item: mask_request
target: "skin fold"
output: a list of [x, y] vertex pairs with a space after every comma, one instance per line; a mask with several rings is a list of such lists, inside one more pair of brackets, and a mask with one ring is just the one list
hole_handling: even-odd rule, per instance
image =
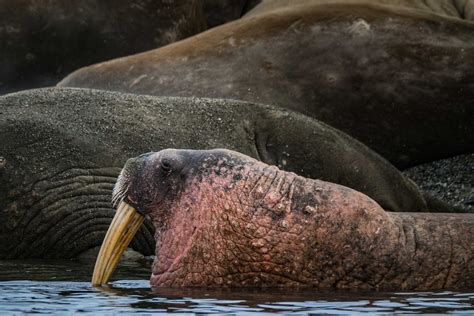
[[268, 165], [238, 153], [221, 149], [204, 151], [167, 149], [156, 153], [149, 153], [129, 160], [122, 171], [114, 190], [114, 202], [127, 204], [144, 216], [150, 217], [155, 227], [156, 257], [150, 282], [152, 286], [178, 287], [189, 286], [233, 287], [313, 287], [321, 289], [406, 290], [472, 289], [474, 285], [474, 214], [462, 214], [391, 213], [385, 211], [371, 199], [357, 191], [332, 183], [304, 178]]

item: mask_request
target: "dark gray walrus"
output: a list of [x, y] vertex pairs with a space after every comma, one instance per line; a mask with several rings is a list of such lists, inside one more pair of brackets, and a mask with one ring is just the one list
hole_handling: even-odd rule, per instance
[[[416, 185], [387, 162], [358, 141], [324, 124], [300, 114], [263, 105], [234, 101], [188, 98], [162, 98], [83, 89], [66, 89], [55, 88], [34, 90], [7, 95], [0, 98], [0, 205], [0, 258], [37, 257], [73, 257], [100, 245], [114, 212], [110, 204], [110, 196], [118, 174], [127, 159], [142, 153], [172, 147], [203, 149], [226, 147], [305, 176], [343, 184], [365, 193], [380, 203], [385, 209], [397, 211], [426, 211], [427, 207]], [[153, 254], [154, 246], [151, 224], [147, 224], [131, 247], [144, 254]]]
[[215, 97], [237, 99], [281, 106], [307, 114], [341, 130], [361, 141], [400, 168], [474, 151], [474, 63], [469, 61], [474, 60], [474, 23], [406, 7], [384, 6], [349, 1], [351, 3], [300, 5], [244, 18], [159, 49], [87, 67], [73, 73], [60, 82], [60, 86], [83, 87], [156, 95]]
[[92, 280], [93, 285], [106, 284], [121, 254], [120, 249], [124, 249], [146, 214], [155, 225], [156, 253], [150, 282], [152, 286], [173, 287], [310, 287], [325, 290], [343, 289], [380, 290], [415, 290], [474, 289], [474, 214], [389, 213], [365, 195], [340, 185], [301, 177], [229, 150], [182, 150], [168, 149], [155, 153], [148, 153], [127, 161], [114, 189], [114, 196], [118, 209], [99, 254]]

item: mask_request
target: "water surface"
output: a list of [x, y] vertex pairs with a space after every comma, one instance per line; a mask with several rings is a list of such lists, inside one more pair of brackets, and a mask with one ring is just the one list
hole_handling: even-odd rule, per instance
[[449, 313], [462, 314], [474, 314], [474, 292], [454, 292], [450, 291], [438, 292], [381, 293], [345, 293], [341, 292], [323, 293], [307, 290], [303, 291], [287, 290], [249, 290], [173, 289], [151, 289], [148, 282], [149, 272], [148, 264], [129, 263], [121, 265], [114, 276], [117, 280], [112, 282], [109, 287], [99, 288], [91, 288], [90, 279], [93, 266], [93, 262], [67, 261], [16, 261], [0, 261], [0, 310], [2, 315], [7, 314], [39, 313], [50, 314], [121, 314], [148, 315], [152, 313], [206, 313], [271, 314], [275, 313], [296, 314], [355, 314], [359, 313], [382, 314], [416, 314], [420, 313], [441, 314]]

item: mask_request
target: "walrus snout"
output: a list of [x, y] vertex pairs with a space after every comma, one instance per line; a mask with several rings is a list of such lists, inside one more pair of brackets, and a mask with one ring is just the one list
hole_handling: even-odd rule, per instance
[[127, 160], [125, 166], [121, 171], [114, 186], [112, 194], [112, 204], [114, 208], [117, 208], [122, 201], [128, 196], [130, 185], [131, 180], [137, 169], [139, 164], [138, 160], [139, 156], [135, 158], [131, 158]]
[[149, 213], [151, 209], [162, 201], [167, 194], [178, 191], [181, 183], [185, 177], [183, 173], [183, 167], [185, 164], [185, 155], [179, 154], [173, 149], [169, 149], [158, 152], [144, 154], [134, 158], [130, 158], [126, 163], [119, 176], [113, 191], [112, 201], [115, 208], [122, 202], [125, 202], [143, 214]]

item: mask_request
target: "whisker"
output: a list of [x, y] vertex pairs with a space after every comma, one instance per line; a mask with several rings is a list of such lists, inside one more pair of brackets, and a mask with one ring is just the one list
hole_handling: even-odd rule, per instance
[[116, 208], [120, 202], [124, 199], [128, 190], [128, 184], [126, 172], [123, 168], [118, 178], [113, 190], [112, 195], [112, 204], [114, 208]]

